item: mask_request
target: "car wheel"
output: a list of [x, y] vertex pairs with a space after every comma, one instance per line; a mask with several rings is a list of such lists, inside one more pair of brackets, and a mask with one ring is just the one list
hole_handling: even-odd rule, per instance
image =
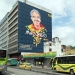
[[56, 68], [54, 68], [55, 73], [56, 72]]

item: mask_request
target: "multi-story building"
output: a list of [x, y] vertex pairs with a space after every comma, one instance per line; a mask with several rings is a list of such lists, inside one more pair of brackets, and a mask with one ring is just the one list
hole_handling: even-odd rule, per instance
[[[9, 55], [17, 53], [18, 53], [18, 2], [16, 2], [13, 6], [10, 12], [9, 11], [8, 20], [8, 53]], [[18, 54], [16, 54], [16, 55], [17, 55]]]
[[[17, 1], [13, 6], [10, 12], [9, 11], [8, 20], [8, 53], [10, 57], [17, 57], [21, 55], [21, 52], [33, 52], [37, 53], [37, 52], [41, 53], [39, 52], [44, 52], [43, 43], [44, 45], [43, 41], [46, 39], [50, 40], [51, 42], [52, 38], [52, 20], [51, 16], [52, 18], [51, 14], [52, 15], [51, 11], [45, 8], [30, 2], [26, 0], [23, 2]], [[37, 37], [31, 34], [32, 33], [28, 30], [30, 29], [26, 30], [26, 26], [31, 24], [32, 22], [30, 12], [34, 9], [36, 10], [41, 17], [40, 20], [41, 18], [42, 25], [45, 25], [42, 27], [44, 27], [43, 31], [39, 31], [41, 32], [36, 36], [40, 35], [42, 36], [38, 37]], [[38, 43], [36, 42], [37, 40], [38, 42]], [[45, 32], [46, 30], [46, 34]]]
[[0, 49], [3, 49], [7, 50], [8, 46], [7, 48], [8, 44], [7, 46], [8, 42], [8, 12], [1, 21], [0, 24]]

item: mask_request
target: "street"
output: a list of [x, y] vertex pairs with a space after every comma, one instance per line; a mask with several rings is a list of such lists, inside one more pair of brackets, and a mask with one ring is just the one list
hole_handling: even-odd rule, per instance
[[[71, 74], [63, 73], [59, 73], [55, 72], [50, 69], [41, 68], [33, 67], [31, 71], [29, 70], [19, 69], [19, 68], [15, 66], [10, 66], [12, 67], [8, 67], [8, 70], [6, 74], [4, 75], [69, 75]], [[2, 75], [1, 73], [0, 75]]]
[[39, 73], [30, 71], [24, 70], [13, 68], [8, 67], [8, 74], [6, 75], [10, 74], [8, 75], [46, 75], [48, 74]]
[[[5, 75], [69, 75], [71, 74], [63, 73], [55, 72], [50, 69], [41, 68], [33, 67], [32, 70], [28, 70], [20, 69], [19, 68], [15, 66], [10, 66], [12, 67], [8, 67], [8, 70], [6, 74]], [[3, 74], [0, 74], [0, 75], [4, 75]]]

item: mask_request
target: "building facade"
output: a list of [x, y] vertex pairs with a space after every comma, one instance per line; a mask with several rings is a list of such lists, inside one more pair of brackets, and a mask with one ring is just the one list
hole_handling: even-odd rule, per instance
[[[44, 41], [48, 40], [47, 39], [51, 41], [52, 39], [52, 15], [51, 11], [38, 5], [36, 5], [28, 1], [23, 2], [17, 1], [13, 6], [11, 10], [8, 15], [8, 53], [10, 57], [14, 57], [18, 56], [17, 57], [21, 55], [21, 52], [30, 52], [34, 53], [32, 52], [37, 53], [44, 52], [44, 46], [43, 48], [44, 44]], [[42, 28], [40, 29], [44, 29], [42, 31], [40, 30], [41, 31], [36, 30], [37, 34], [36, 32], [36, 35], [32, 35], [33, 27], [27, 30], [27, 26], [30, 25], [31, 27], [32, 22], [30, 13], [31, 11], [32, 10], [38, 10], [36, 11], [40, 14], [41, 18], [40, 17], [42, 25], [41, 26]]]
[[8, 12], [1, 21], [0, 24], [0, 49], [8, 50], [6, 49], [8, 49]]
[[16, 54], [16, 55], [20, 55], [18, 52], [18, 3], [16, 2], [13, 7], [9, 13], [8, 18], [8, 53], [10, 56], [11, 58], [13, 53], [15, 57], [15, 52]]
[[55, 56], [60, 56], [64, 55], [64, 49], [61, 44], [61, 42], [58, 37], [54, 37], [53, 39], [52, 37], [52, 41], [45, 42], [44, 45], [44, 52], [56, 52], [57, 55]]

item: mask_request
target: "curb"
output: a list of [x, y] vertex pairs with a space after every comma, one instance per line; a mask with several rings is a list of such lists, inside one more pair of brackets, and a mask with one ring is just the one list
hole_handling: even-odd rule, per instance
[[44, 69], [50, 69], [51, 71], [51, 68], [49, 68], [43, 67], [45, 68], [33, 66], [33, 68], [37, 68]]

